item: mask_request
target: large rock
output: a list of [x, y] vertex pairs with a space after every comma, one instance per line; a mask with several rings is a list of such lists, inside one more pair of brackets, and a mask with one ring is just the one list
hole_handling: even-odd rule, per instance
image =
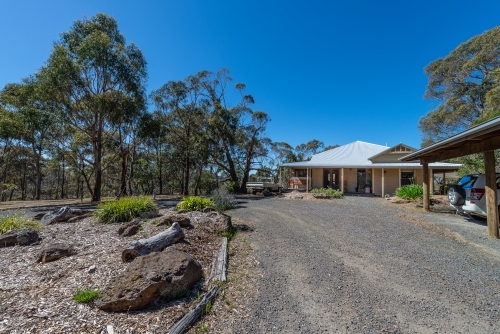
[[38, 256], [37, 262], [45, 263], [54, 261], [64, 257], [68, 257], [77, 254], [73, 246], [64, 244], [51, 244], [43, 247], [41, 251]]
[[221, 213], [215, 212], [211, 212], [205, 215], [207, 217], [199, 221], [200, 226], [210, 226], [211, 230], [216, 232], [220, 232], [231, 231], [232, 227], [231, 217]]
[[0, 248], [18, 245], [23, 246], [31, 244], [39, 240], [39, 236], [37, 231], [33, 229], [21, 229], [19, 230], [12, 230], [0, 235]]
[[55, 210], [46, 214], [42, 217], [41, 222], [44, 225], [48, 225], [60, 222], [65, 222], [69, 220], [74, 217], [81, 216], [87, 213], [79, 209], [72, 209], [68, 207], [62, 207], [58, 210]]
[[142, 226], [141, 225], [141, 220], [138, 218], [136, 218], [129, 222], [123, 223], [122, 223], [118, 230], [118, 234], [124, 237], [132, 236], [136, 234]]
[[169, 300], [175, 299], [183, 295], [197, 282], [202, 278], [202, 267], [192, 255], [173, 249], [168, 249], [161, 253], [155, 252], [135, 259], [124, 272], [118, 275], [105, 289], [95, 304], [102, 310], [116, 312], [142, 309], [146, 307], [151, 303], [160, 299]]
[[184, 214], [180, 214], [173, 212], [168, 212], [160, 218], [159, 218], [157, 226], [165, 225], [169, 226], [176, 222], [182, 227], [187, 227], [191, 226], [191, 221], [188, 215]]

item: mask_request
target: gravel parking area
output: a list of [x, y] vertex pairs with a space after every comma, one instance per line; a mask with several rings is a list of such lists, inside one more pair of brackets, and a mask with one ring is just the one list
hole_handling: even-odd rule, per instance
[[219, 320], [215, 328], [209, 329], [215, 333], [475, 333], [500, 333], [500, 241], [489, 239], [486, 234], [486, 223], [458, 215], [427, 213], [413, 207], [393, 204], [379, 198], [347, 197], [341, 200], [297, 200], [278, 198], [258, 200], [245, 199], [240, 208], [229, 212], [235, 220], [246, 222], [256, 230], [247, 235], [256, 263], [255, 268], [248, 268], [255, 277], [251, 286], [247, 286], [246, 299], [232, 317]]

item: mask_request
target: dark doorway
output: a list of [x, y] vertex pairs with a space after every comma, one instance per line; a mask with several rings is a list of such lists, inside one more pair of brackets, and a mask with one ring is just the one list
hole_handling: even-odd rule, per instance
[[324, 179], [323, 186], [324, 188], [328, 188], [339, 189], [339, 173], [338, 169], [324, 169]]
[[401, 172], [401, 186], [412, 184], [414, 183], [414, 173], [413, 171], [411, 172]]
[[357, 169], [357, 187], [356, 191], [359, 192], [363, 192], [365, 191], [366, 179], [366, 170], [364, 169]]

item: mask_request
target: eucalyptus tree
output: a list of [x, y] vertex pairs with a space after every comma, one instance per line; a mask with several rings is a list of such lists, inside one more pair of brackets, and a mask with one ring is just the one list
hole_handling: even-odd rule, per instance
[[320, 150], [324, 147], [324, 143], [316, 139], [313, 139], [306, 143], [301, 144], [297, 146], [296, 146], [295, 150], [299, 161], [308, 160], [310, 160], [312, 155], [316, 154]]
[[32, 150], [34, 161], [36, 177], [34, 200], [40, 200], [41, 196], [42, 180], [42, 166], [43, 154], [48, 152], [53, 135], [56, 131], [55, 126], [55, 109], [37, 78], [33, 76], [23, 80], [22, 84], [8, 84], [0, 93], [0, 101], [7, 109], [16, 114], [18, 120], [22, 126], [22, 130], [17, 132], [18, 138]]
[[60, 40], [56, 42], [46, 65], [41, 71], [40, 76], [61, 112], [61, 119], [85, 135], [92, 146], [93, 156], [92, 162], [93, 172], [92, 201], [99, 201], [101, 197], [103, 149], [105, 142], [113, 137], [111, 131], [117, 120], [136, 118], [145, 107], [145, 98], [146, 62], [140, 50], [133, 43], [127, 45], [125, 38], [119, 30], [115, 19], [104, 14], [98, 14], [88, 19], [75, 21], [70, 30], [61, 34]]
[[[483, 119], [488, 116], [488, 113], [498, 111], [500, 99], [494, 97], [500, 94], [494, 94], [500, 90], [499, 81], [494, 79], [500, 68], [500, 27], [496, 27], [476, 36], [461, 44], [445, 57], [437, 59], [424, 68], [429, 80], [425, 96], [427, 98], [439, 100], [438, 107], [420, 119], [419, 127], [423, 134], [423, 146], [429, 145], [466, 129], [473, 125], [479, 119]], [[490, 99], [486, 99], [489, 93]]]
[[224, 68], [215, 73], [204, 71], [198, 73], [197, 75], [203, 88], [203, 94], [206, 98], [208, 103], [208, 130], [211, 146], [211, 162], [222, 169], [233, 183], [238, 185], [239, 190], [244, 192], [249, 171], [253, 161], [259, 154], [265, 154], [263, 148], [264, 142], [257, 139], [262, 137], [269, 119], [265, 112], [254, 112], [250, 107], [254, 102], [253, 96], [244, 93], [246, 85], [242, 83], [235, 83], [234, 88], [240, 95], [239, 101], [233, 106], [229, 107], [228, 86], [232, 81], [228, 69]]
[[200, 92], [201, 88], [199, 79], [194, 76], [190, 76], [182, 81], [171, 81], [151, 93], [150, 97], [156, 107], [155, 111], [162, 116], [168, 134], [170, 145], [176, 148], [181, 158], [183, 175], [182, 180], [182, 194], [188, 195], [192, 168], [195, 163], [204, 165], [206, 162], [206, 149], [202, 149], [202, 145], [206, 140], [205, 134], [206, 122], [206, 104]]

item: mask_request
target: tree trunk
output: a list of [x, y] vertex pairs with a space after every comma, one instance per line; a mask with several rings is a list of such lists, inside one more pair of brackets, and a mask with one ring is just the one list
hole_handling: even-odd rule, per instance
[[141, 239], [130, 243], [128, 248], [122, 252], [122, 262], [129, 262], [139, 256], [143, 256], [148, 254], [152, 252], [159, 252], [163, 250], [167, 247], [179, 241], [184, 239], [185, 235], [179, 223], [174, 222], [172, 226], [168, 229], [147, 239]]
[[102, 119], [97, 115], [98, 123], [95, 135], [94, 136], [94, 140], [93, 144], [94, 148], [94, 185], [92, 193], [92, 202], [99, 202], [101, 198], [102, 174], [102, 149], [103, 151], [102, 142], [102, 134], [103, 128]]
[[159, 194], [163, 194], [163, 185], [162, 174], [162, 170], [161, 151], [161, 144], [159, 144], [157, 152], [157, 162], [159, 173], [158, 179], [159, 183]]
[[36, 174], [35, 194], [34, 197], [35, 200], [40, 200], [41, 194], [41, 185], [42, 181], [41, 170], [41, 164], [40, 162], [41, 158], [40, 156], [35, 154], [36, 158], [35, 164]]
[[189, 195], [189, 183], [190, 171], [189, 156], [187, 152], [186, 151], [184, 171], [183, 188], [183, 195]]
[[64, 155], [62, 158], [62, 176], [61, 193], [60, 198], [63, 199], [64, 197], [64, 191], [65, 175], [65, 166]]

